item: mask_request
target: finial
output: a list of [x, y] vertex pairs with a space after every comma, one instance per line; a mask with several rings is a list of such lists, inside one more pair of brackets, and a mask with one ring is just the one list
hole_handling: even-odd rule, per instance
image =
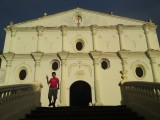
[[111, 10], [110, 15], [113, 15], [113, 11], [112, 12]]
[[44, 15], [45, 16], [49, 15], [45, 12]]
[[10, 25], [10, 26], [14, 26], [12, 25], [14, 24], [11, 20]]
[[150, 18], [149, 17], [148, 22], [152, 23], [152, 19]]

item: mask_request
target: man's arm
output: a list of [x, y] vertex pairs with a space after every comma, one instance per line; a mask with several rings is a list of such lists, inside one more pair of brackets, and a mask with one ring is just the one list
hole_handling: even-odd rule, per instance
[[58, 81], [58, 90], [59, 88], [59, 79]]
[[47, 80], [47, 84], [49, 84], [48, 75], [46, 77]]

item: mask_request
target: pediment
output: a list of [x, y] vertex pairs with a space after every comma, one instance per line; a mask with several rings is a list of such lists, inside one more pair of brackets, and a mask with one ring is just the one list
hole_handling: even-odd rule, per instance
[[44, 16], [37, 19], [31, 20], [24, 22], [16, 24], [14, 25], [17, 27], [33, 27], [37, 26], [52, 27], [64, 25], [71, 26], [88, 26], [93, 25], [104, 26], [108, 26], [120, 24], [129, 25], [142, 25], [148, 22], [132, 19], [126, 17], [122, 17], [110, 14], [109, 14], [98, 12], [93, 11], [80, 8], [75, 8], [77, 9], [74, 9], [66, 11], [51, 15], [44, 15]]

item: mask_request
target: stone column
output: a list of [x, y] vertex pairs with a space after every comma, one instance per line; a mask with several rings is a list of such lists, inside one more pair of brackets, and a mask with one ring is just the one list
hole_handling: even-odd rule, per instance
[[35, 51], [40, 52], [42, 48], [42, 38], [43, 26], [36, 26], [37, 34], [38, 39], [37, 40], [37, 50]]
[[102, 105], [101, 98], [100, 93], [101, 95], [100, 86], [100, 82], [98, 73], [99, 71], [98, 66], [99, 68], [99, 64], [98, 60], [100, 55], [101, 55], [101, 51], [91, 51], [90, 53], [93, 59], [94, 65], [94, 81], [95, 85], [94, 83], [95, 91], [95, 105], [97, 106], [101, 106]]
[[60, 28], [60, 29], [62, 33], [62, 51], [65, 51], [67, 49], [65, 48], [66, 42], [66, 38], [65, 40], [67, 33], [67, 26], [66, 25], [62, 25]]
[[153, 77], [153, 81], [156, 82], [160, 82], [160, 80], [158, 70], [158, 64], [157, 64], [155, 59], [157, 59], [155, 58], [160, 56], [160, 51], [156, 50], [148, 50], [146, 53], [147, 55], [150, 60], [152, 71]]
[[127, 57], [129, 53], [129, 51], [119, 51], [118, 54], [121, 59], [122, 65], [122, 72], [121, 70], [122, 77], [121, 84], [122, 84], [128, 80], [128, 76], [127, 75], [128, 71], [126, 65], [127, 67]]
[[147, 46], [149, 50], [153, 49], [155, 49], [151, 47], [152, 39], [149, 34], [149, 33], [151, 30], [155, 30], [156, 29], [156, 25], [155, 25], [152, 23], [148, 23], [146, 24], [145, 24], [142, 26], [146, 37], [146, 40]]
[[3, 53], [3, 55], [5, 58], [7, 63], [6, 68], [6, 72], [4, 85], [5, 83], [6, 85], [9, 84], [11, 73], [10, 75], [10, 71], [12, 63], [13, 57], [16, 55], [14, 53], [10, 52], [6, 53]]
[[58, 54], [61, 60], [61, 73], [60, 88], [60, 106], [67, 106], [66, 101], [66, 92], [67, 88], [66, 90], [66, 86], [65, 83], [66, 85], [65, 81], [67, 80], [67, 78], [66, 71], [67, 73], [66, 62], [67, 57], [69, 54], [69, 52], [63, 51], [61, 52], [58, 53]]
[[96, 46], [95, 37], [97, 29], [97, 25], [92, 25], [90, 26], [92, 37], [93, 47], [93, 51], [96, 50]]
[[40, 83], [38, 82], [40, 82], [39, 77], [39, 71], [41, 58], [43, 54], [43, 52], [32, 52], [31, 54], [35, 61], [35, 69], [34, 82]]
[[125, 25], [120, 24], [116, 26], [118, 32], [119, 38], [120, 50], [124, 50], [124, 45], [122, 36], [123, 32], [123, 26]]

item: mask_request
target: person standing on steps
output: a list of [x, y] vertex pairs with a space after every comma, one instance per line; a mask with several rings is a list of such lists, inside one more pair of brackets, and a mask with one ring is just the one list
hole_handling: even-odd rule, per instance
[[[52, 77], [49, 81], [48, 79], [48, 75], [46, 76], [47, 82], [49, 86], [49, 90], [48, 94], [49, 104], [48, 106], [54, 105], [52, 106], [55, 107], [56, 99], [57, 99], [57, 95], [59, 87], [59, 80], [56, 76], [56, 72], [52, 72]], [[53, 100], [54, 100], [52, 103], [52, 97], [53, 95]]]

